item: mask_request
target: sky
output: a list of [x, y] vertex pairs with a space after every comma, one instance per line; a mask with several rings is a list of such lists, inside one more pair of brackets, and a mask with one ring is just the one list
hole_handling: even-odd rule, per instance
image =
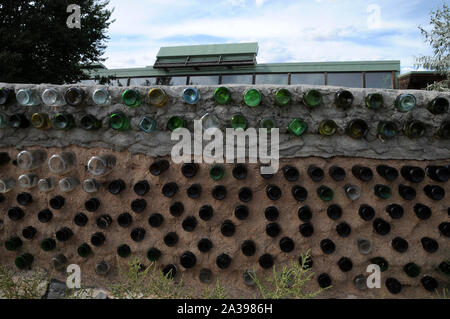
[[114, 9], [113, 17], [116, 21], [110, 26], [108, 47], [104, 55], [107, 59], [104, 64], [109, 68], [127, 68], [152, 66], [160, 46], [169, 46], [226, 43], [259, 42], [258, 63], [382, 60], [401, 60], [401, 73], [415, 70], [415, 57], [432, 53], [429, 45], [425, 43], [418, 28], [418, 25], [429, 26], [429, 14], [431, 10], [441, 7], [444, 0], [382, 0], [376, 1], [354, 0], [166, 0], [110, 0], [110, 7]]

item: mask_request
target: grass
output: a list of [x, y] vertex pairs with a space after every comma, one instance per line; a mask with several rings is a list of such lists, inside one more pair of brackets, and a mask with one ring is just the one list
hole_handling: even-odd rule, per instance
[[442, 288], [442, 293], [438, 290], [435, 291], [435, 297], [432, 298], [436, 299], [450, 299], [450, 294], [449, 289], [445, 288]]
[[219, 279], [217, 279], [216, 284], [215, 286], [211, 287], [206, 286], [203, 290], [201, 298], [204, 299], [227, 299], [228, 297], [228, 293], [225, 287], [220, 283]]
[[184, 288], [182, 278], [178, 283], [172, 278], [170, 278], [170, 274], [164, 275], [154, 262], [147, 267], [143, 267], [141, 261], [135, 257], [128, 264], [128, 269], [124, 270], [121, 266], [118, 266], [119, 272], [118, 277], [119, 275], [118, 281], [112, 284], [108, 285], [108, 289], [114, 298], [121, 299], [173, 299], [186, 298], [190, 293]]
[[279, 272], [274, 265], [271, 276], [260, 278], [256, 275], [251, 275], [260, 294], [261, 298], [266, 299], [311, 299], [316, 297], [321, 294], [324, 290], [331, 288], [331, 286], [324, 289], [321, 288], [315, 291], [307, 291], [305, 286], [312, 280], [314, 274], [310, 268], [306, 266], [310, 258], [309, 251], [301, 256], [301, 264], [292, 261], [288, 266], [284, 266]]
[[[208, 285], [196, 291], [185, 286], [182, 277], [178, 280], [171, 278], [170, 274], [164, 275], [159, 266], [152, 262], [149, 266], [144, 266], [139, 258], [132, 258], [126, 266], [118, 266], [118, 278], [112, 282], [106, 282], [105, 286], [113, 299], [188, 299], [192, 298], [213, 299], [229, 299], [229, 294], [225, 286], [217, 279], [215, 285]], [[305, 286], [315, 274], [305, 265], [310, 257], [308, 251], [306, 255], [302, 255], [302, 264], [294, 263], [284, 267], [279, 271], [274, 267], [271, 275], [260, 278], [256, 274], [253, 278], [255, 282], [258, 294], [257, 298], [271, 299], [294, 298], [315, 298], [325, 290], [309, 291], [305, 290]], [[37, 299], [43, 296], [50, 281], [51, 275], [36, 271], [31, 272], [25, 276], [21, 273], [17, 273], [5, 266], [0, 265], [0, 297], [10, 299]], [[73, 290], [66, 289], [64, 299], [93, 299], [94, 289], [81, 288]]]
[[42, 272], [38, 271], [34, 271], [30, 274], [23, 275], [18, 273], [4, 265], [0, 265], [0, 298], [13, 299], [40, 299], [45, 292], [47, 285], [49, 281], [49, 277]]

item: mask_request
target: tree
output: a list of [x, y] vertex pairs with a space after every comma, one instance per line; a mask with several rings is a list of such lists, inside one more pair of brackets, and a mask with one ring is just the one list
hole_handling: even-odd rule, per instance
[[[89, 68], [92, 64], [104, 61], [101, 57], [106, 47], [105, 43], [109, 39], [106, 34], [107, 28], [115, 21], [110, 21], [112, 11], [107, 9], [110, 0], [1, 0], [0, 5], [0, 82], [19, 83], [47, 83], [60, 84], [77, 82], [87, 77], [83, 69]], [[71, 4], [78, 4], [81, 8], [81, 28], [69, 28], [67, 24], [68, 17], [72, 14], [67, 12], [67, 7]]]
[[433, 49], [433, 56], [422, 56], [416, 59], [416, 66], [435, 71], [447, 76], [446, 80], [432, 84], [426, 89], [437, 90], [450, 90], [450, 8], [444, 3], [442, 8], [430, 12], [430, 22], [431, 30], [429, 31], [419, 25], [419, 29], [426, 42], [430, 44]]

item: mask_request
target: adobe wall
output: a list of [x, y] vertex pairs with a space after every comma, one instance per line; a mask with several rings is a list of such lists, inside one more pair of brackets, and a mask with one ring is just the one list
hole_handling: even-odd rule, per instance
[[[439, 289], [450, 286], [447, 278], [436, 267], [449, 257], [449, 239], [438, 231], [439, 224], [450, 221], [449, 183], [438, 183], [446, 190], [446, 197], [440, 201], [432, 201], [423, 192], [424, 185], [438, 184], [427, 177], [419, 184], [411, 184], [400, 177], [394, 182], [385, 181], [375, 171], [376, 165], [385, 164], [399, 169], [404, 165], [415, 165], [424, 168], [429, 164], [450, 165], [450, 142], [436, 139], [430, 135], [448, 115], [433, 116], [425, 108], [425, 102], [436, 96], [438, 92], [410, 91], [418, 100], [419, 106], [409, 114], [394, 111], [393, 101], [402, 91], [382, 90], [387, 105], [384, 112], [367, 110], [362, 104], [363, 94], [379, 90], [350, 89], [355, 97], [355, 106], [346, 111], [338, 111], [331, 102], [336, 87], [317, 87], [324, 95], [324, 105], [312, 112], [299, 102], [304, 86], [289, 87], [295, 100], [294, 104], [284, 109], [274, 106], [271, 99], [276, 87], [262, 86], [264, 105], [253, 110], [237, 102], [229, 106], [216, 106], [212, 98], [214, 87], [198, 87], [203, 98], [197, 106], [187, 106], [181, 102], [182, 87], [164, 87], [171, 99], [165, 108], [157, 109], [146, 104], [136, 109], [130, 109], [120, 104], [120, 94], [123, 88], [110, 88], [115, 105], [104, 107], [89, 105], [77, 109], [64, 106], [78, 119], [85, 111], [102, 118], [118, 108], [132, 116], [132, 131], [119, 133], [108, 128], [107, 121], [99, 132], [87, 132], [77, 128], [70, 132], [0, 129], [0, 152], [8, 152], [13, 159], [20, 150], [45, 149], [49, 157], [64, 150], [72, 150], [77, 156], [77, 167], [69, 174], [82, 180], [89, 178], [85, 166], [92, 155], [107, 151], [117, 156], [117, 165], [111, 174], [98, 179], [105, 186], [97, 193], [87, 194], [79, 187], [71, 193], [62, 194], [58, 189], [46, 195], [32, 188], [33, 204], [23, 208], [26, 217], [15, 223], [7, 217], [8, 208], [17, 206], [16, 195], [23, 190], [17, 188], [5, 195], [5, 199], [0, 205], [0, 217], [5, 223], [0, 232], [0, 261], [13, 267], [15, 257], [27, 251], [35, 256], [34, 266], [48, 269], [51, 257], [63, 253], [69, 262], [81, 265], [83, 284], [103, 286], [117, 277], [116, 248], [124, 242], [130, 246], [133, 254], [148, 262], [145, 256], [149, 248], [156, 247], [163, 252], [158, 265], [176, 264], [178, 270], [177, 279], [182, 277], [188, 287], [199, 291], [204, 285], [197, 279], [201, 268], [210, 268], [214, 275], [213, 284], [217, 276], [226, 286], [232, 297], [254, 296], [256, 290], [243, 284], [242, 271], [253, 268], [257, 274], [270, 274], [272, 270], [262, 270], [257, 259], [266, 252], [273, 255], [277, 269], [292, 261], [297, 261], [300, 254], [311, 250], [314, 276], [309, 287], [312, 291], [318, 289], [317, 276], [322, 273], [330, 274], [333, 287], [325, 292], [321, 297], [344, 298], [431, 298], [434, 294], [425, 290], [419, 280], [426, 274], [438, 279]], [[294, 138], [281, 130], [281, 167], [288, 164], [297, 167], [301, 178], [295, 183], [286, 182], [281, 170], [270, 180], [261, 179], [258, 164], [247, 164], [249, 174], [245, 180], [237, 181], [232, 175], [233, 164], [223, 164], [227, 172], [222, 180], [216, 182], [209, 179], [209, 164], [201, 164], [198, 174], [190, 180], [181, 175], [181, 165], [172, 163], [168, 171], [158, 177], [151, 175], [148, 168], [155, 159], [168, 158], [171, 148], [170, 134], [165, 128], [166, 119], [173, 114], [184, 115], [187, 120], [197, 119], [207, 112], [214, 112], [221, 119], [230, 119], [238, 110], [248, 118], [250, 127], [255, 127], [258, 119], [270, 115], [284, 128], [292, 117], [303, 117], [311, 128], [302, 138]], [[341, 133], [331, 138], [323, 138], [316, 133], [318, 123], [324, 118], [333, 118], [341, 128], [353, 117], [365, 118], [370, 124], [382, 119], [406, 120], [413, 118], [420, 119], [430, 126], [429, 136], [415, 140], [400, 136], [384, 143], [375, 138], [375, 126], [366, 140], [354, 141]], [[357, 290], [353, 284], [354, 277], [365, 272], [370, 259], [382, 255], [389, 263], [389, 269], [381, 274], [382, 289]], [[94, 219], [103, 214], [109, 214], [114, 220], [110, 228], [104, 231], [106, 242], [102, 247], [93, 247], [94, 254], [83, 260], [75, 251], [81, 243], [89, 241], [91, 235], [99, 230]], [[374, 233], [372, 221], [365, 221], [357, 214], [361, 204], [372, 205], [378, 218], [382, 218], [391, 225], [390, 234], [383, 236]], [[4, 241], [13, 235], [21, 236], [22, 228], [32, 225], [39, 231], [32, 241], [24, 240], [24, 245], [18, 252], [8, 252], [4, 247]], [[55, 251], [43, 252], [39, 246], [40, 240], [52, 236], [63, 226], [71, 228], [75, 235], [66, 243], [58, 242]], [[143, 197], [147, 202], [147, 209], [141, 214], [133, 213], [129, 204], [139, 197], [133, 191], [133, 184], [144, 179], [149, 180], [151, 191]], [[264, 216], [265, 208], [273, 205], [279, 208], [281, 233], [275, 239], [266, 235], [265, 228], [268, 223]], [[313, 214], [312, 223], [315, 231], [312, 237], [306, 238], [299, 233], [298, 207], [309, 204]], [[48, 207], [49, 199], [60, 194], [67, 199], [62, 210], [53, 210], [54, 218], [46, 225], [38, 221], [37, 212]], [[137, 123], [142, 114], [153, 114], [158, 120], [161, 131], [149, 135], [137, 130]], [[351, 174], [351, 167], [357, 164], [369, 166], [374, 172], [374, 179], [366, 184], [358, 180]], [[415, 201], [404, 201], [397, 192], [398, 184], [412, 185], [418, 192]], [[325, 169], [325, 179], [315, 184], [305, 172], [311, 163]], [[374, 184], [387, 184], [393, 189], [393, 197], [383, 201], [373, 194]], [[355, 184], [362, 188], [361, 198], [353, 203], [344, 195], [344, 184]], [[196, 254], [197, 264], [193, 269], [184, 269], [179, 262], [180, 255], [188, 250]], [[342, 166], [348, 174], [343, 182], [332, 181], [327, 172], [331, 165]], [[174, 199], [161, 196], [161, 186], [170, 181], [176, 181], [180, 189]], [[418, 278], [408, 278], [401, 268], [411, 260], [421, 266], [422, 272]], [[119, 178], [125, 181], [126, 189], [116, 197], [105, 189], [109, 182]], [[414, 214], [413, 207], [418, 202], [432, 208], [432, 217], [422, 221]], [[291, 194], [291, 186], [299, 184], [308, 190], [308, 200], [299, 204]], [[391, 203], [401, 204], [406, 212], [401, 219], [393, 220], [384, 209]], [[317, 197], [316, 188], [327, 184], [335, 193], [333, 201], [326, 203]], [[398, 253], [391, 248], [391, 240], [399, 235], [409, 242], [408, 252]], [[394, 277], [404, 285], [401, 293], [394, 295], [387, 290], [384, 283], [388, 277]], [[265, 194], [266, 184], [277, 184], [283, 192], [280, 200], [273, 202]], [[223, 237], [219, 226], [227, 218], [236, 224], [236, 233], [231, 237]], [[434, 238], [439, 244], [438, 252], [426, 253], [419, 241], [424, 237]], [[106, 277], [95, 275], [94, 266], [100, 260], [107, 260], [113, 266]], [[11, 163], [0, 168], [0, 177], [17, 177], [24, 173]], [[245, 257], [240, 250], [241, 242], [252, 239], [257, 247], [255, 256]], [[327, 216], [326, 209], [330, 204], [339, 204], [343, 210], [343, 216], [335, 222]], [[359, 238], [369, 239], [374, 246], [370, 255], [361, 255], [356, 244]], [[215, 215], [207, 223], [198, 217], [199, 208], [206, 204], [213, 206]], [[233, 258], [230, 267], [223, 271], [215, 265], [216, 256], [226, 253]], [[280, 252], [279, 240], [286, 235], [295, 241], [295, 249], [289, 253]], [[211, 195], [212, 188], [218, 184], [226, 186], [228, 193], [224, 201], [216, 201]], [[337, 246], [335, 252], [329, 255], [323, 253], [319, 246], [321, 239], [331, 238]], [[119, 227], [116, 216], [127, 211], [133, 216], [133, 224], [127, 229]], [[85, 211], [84, 202], [93, 196], [101, 200], [100, 208], [95, 214]], [[238, 198], [238, 190], [246, 185], [253, 190], [253, 200], [242, 204]], [[132, 242], [129, 232], [136, 227], [146, 228], [146, 236], [141, 243]], [[196, 200], [187, 197], [186, 190], [193, 183], [202, 184], [202, 195]], [[180, 223], [188, 216], [196, 216], [198, 224], [193, 232], [184, 231]], [[247, 205], [251, 213], [246, 220], [239, 220], [233, 215], [236, 205]], [[337, 235], [336, 225], [345, 221], [352, 227], [351, 235], [345, 239]], [[212, 239], [213, 247], [209, 253], [201, 253], [197, 247], [198, 240], [204, 237]], [[153, 212], [164, 215], [164, 222], [160, 228], [149, 227], [148, 218]], [[183, 202], [185, 210], [181, 217], [170, 216], [169, 207], [175, 201]], [[167, 247], [163, 242], [164, 235], [173, 231], [181, 238], [175, 247]], [[353, 270], [343, 273], [336, 264], [341, 257], [349, 257], [353, 263]], [[79, 212], [84, 212], [89, 218], [88, 226], [77, 227], [72, 218]], [[245, 87], [231, 86], [234, 101], [238, 101]], [[41, 106], [26, 111], [29, 116], [37, 110], [53, 113], [58, 109]], [[41, 178], [52, 176], [46, 165], [34, 172]], [[11, 106], [3, 112], [9, 113], [22, 107]], [[149, 89], [138, 88], [143, 94]], [[91, 93], [95, 87], [85, 87]], [[129, 259], [119, 259], [125, 265]], [[46, 86], [42, 85], [37, 88], [42, 91]], [[63, 274], [55, 274], [60, 280]]]

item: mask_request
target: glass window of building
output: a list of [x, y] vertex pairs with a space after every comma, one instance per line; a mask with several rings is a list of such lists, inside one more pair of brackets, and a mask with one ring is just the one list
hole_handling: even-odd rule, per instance
[[219, 76], [217, 75], [213, 76], [190, 76], [189, 81], [189, 85], [217, 85], [219, 82]]
[[85, 85], [95, 85], [96, 83], [96, 81], [94, 80], [82, 80], [81, 79], [80, 84]]
[[156, 80], [156, 85], [178, 86], [182, 86], [186, 85], [186, 76], [175, 76], [171, 77], [158, 77]]
[[156, 78], [148, 77], [146, 78], [132, 78], [130, 82], [130, 85], [135, 86], [152, 86], [156, 84]]
[[288, 83], [288, 74], [257, 74], [255, 83], [258, 84], [278, 84], [287, 85]]
[[362, 88], [362, 73], [358, 73], [354, 72], [356, 73], [328, 73], [327, 81], [327, 85], [334, 86], [347, 87]]
[[253, 84], [253, 75], [249, 74], [244, 74], [240, 75], [222, 75], [222, 84]]
[[392, 73], [390, 72], [368, 72], [365, 74], [366, 78], [366, 87], [369, 88], [385, 88], [387, 89], [392, 88]]
[[127, 86], [128, 80], [128, 78], [119, 78], [118, 80], [117, 78], [118, 86], [120, 87]]
[[322, 73], [300, 73], [296, 74], [291, 74], [291, 85], [307, 84], [308, 85], [324, 85], [324, 74]]

